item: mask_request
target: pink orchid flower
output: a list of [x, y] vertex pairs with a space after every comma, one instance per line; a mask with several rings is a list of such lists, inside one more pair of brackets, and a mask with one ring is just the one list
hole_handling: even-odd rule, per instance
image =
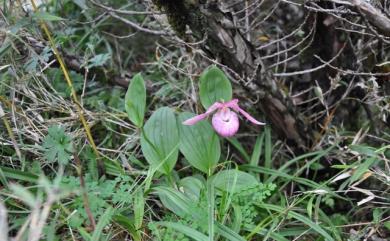
[[193, 125], [200, 121], [204, 119], [214, 112], [217, 111], [212, 118], [212, 125], [216, 132], [223, 137], [230, 137], [236, 134], [239, 128], [239, 120], [236, 112], [240, 113], [247, 119], [254, 124], [259, 125], [265, 125], [265, 123], [260, 122], [255, 119], [245, 111], [239, 107], [238, 103], [238, 99], [234, 99], [225, 103], [216, 102], [208, 108], [206, 112], [202, 114], [193, 117], [183, 122], [184, 125]]

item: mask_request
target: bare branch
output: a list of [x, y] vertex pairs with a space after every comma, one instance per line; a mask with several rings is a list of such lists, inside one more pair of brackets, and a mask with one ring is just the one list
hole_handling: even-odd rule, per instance
[[369, 2], [360, 0], [349, 0], [350, 3], [359, 10], [360, 13], [366, 17], [368, 21], [380, 31], [387, 36], [390, 36], [390, 19], [379, 10], [372, 6]]
[[109, 12], [109, 15], [114, 18], [121, 21], [126, 24], [139, 31], [141, 31], [149, 34], [158, 35], [168, 35], [167, 31], [162, 31], [149, 29], [141, 26], [127, 19], [120, 16], [113, 12]]
[[292, 72], [282, 73], [275, 73], [274, 76], [280, 77], [284, 77], [298, 75], [305, 74], [320, 70], [321, 69], [327, 66], [340, 56], [340, 55], [344, 49], [345, 45], [343, 48], [341, 48], [339, 52], [331, 59], [325, 63], [321, 65], [314, 68], [309, 69], [305, 70]]
[[119, 14], [132, 15], [141, 15], [154, 14], [158, 14], [158, 12], [150, 11], [134, 11], [130, 10], [116, 9], [110, 7], [97, 2], [93, 0], [89, 0], [91, 3], [109, 12], [114, 12]]

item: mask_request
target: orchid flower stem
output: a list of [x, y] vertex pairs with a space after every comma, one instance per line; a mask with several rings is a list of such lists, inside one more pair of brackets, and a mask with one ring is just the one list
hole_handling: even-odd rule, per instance
[[215, 211], [214, 206], [214, 186], [213, 182], [211, 178], [208, 178], [207, 183], [207, 191], [208, 209], [208, 215], [209, 213], [208, 220], [208, 227], [209, 241], [214, 241], [214, 215]]
[[172, 174], [172, 172], [170, 172], [167, 176], [169, 182], [172, 187], [175, 188], [176, 185], [175, 184], [174, 178]]

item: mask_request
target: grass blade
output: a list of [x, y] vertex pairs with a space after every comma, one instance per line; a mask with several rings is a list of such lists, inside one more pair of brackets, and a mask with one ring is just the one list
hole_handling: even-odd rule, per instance
[[221, 223], [216, 223], [216, 232], [227, 239], [227, 240], [232, 241], [244, 241], [247, 240], [229, 228], [224, 225], [220, 224]]
[[253, 151], [251, 157], [250, 161], [250, 165], [254, 166], [258, 166], [260, 157], [261, 157], [263, 144], [265, 136], [265, 132], [264, 132], [256, 138], [256, 143], [255, 143]]
[[104, 227], [111, 221], [112, 216], [114, 212], [114, 208], [110, 207], [104, 213], [99, 220], [99, 221], [97, 224], [92, 236], [91, 241], [99, 241], [103, 232]]
[[278, 206], [270, 204], [260, 204], [259, 207], [274, 211], [275, 211], [282, 214], [286, 214], [288, 217], [293, 218], [305, 224], [322, 236], [328, 241], [333, 241], [334, 239], [319, 225], [315, 223], [308, 218], [294, 211], [288, 210], [285, 208]]
[[155, 224], [162, 226], [171, 228], [176, 230], [177, 231], [182, 233], [196, 241], [209, 241], [208, 237], [200, 232], [192, 228], [191, 228], [179, 223], [169, 222], [158, 222]]

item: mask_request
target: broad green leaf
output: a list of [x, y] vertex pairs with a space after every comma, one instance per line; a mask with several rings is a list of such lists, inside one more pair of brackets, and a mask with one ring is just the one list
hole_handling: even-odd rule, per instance
[[142, 132], [141, 139], [141, 146], [142, 152], [149, 164], [154, 168], [165, 174], [169, 174], [175, 165], [178, 157], [179, 135], [177, 127], [175, 115], [171, 109], [167, 107], [162, 107], [153, 113], [152, 115], [146, 123]]
[[193, 219], [196, 223], [203, 224], [207, 224], [208, 212], [210, 212], [206, 209], [202, 209], [199, 205], [198, 201], [195, 202], [186, 196], [181, 192], [173, 188], [164, 186], [159, 186], [154, 188], [153, 187], [153, 191], [157, 193], [163, 205], [178, 216], [182, 218], [188, 218]]
[[178, 118], [179, 123], [180, 137], [180, 143], [179, 147], [181, 152], [189, 163], [194, 167], [203, 172], [209, 175], [211, 175], [215, 167], [219, 160], [221, 151], [220, 148], [220, 142], [219, 138], [211, 126], [207, 121], [201, 121], [191, 126], [180, 124], [184, 121], [194, 116], [194, 114], [189, 113], [181, 113]]
[[237, 170], [233, 169], [235, 170], [225, 170], [218, 173], [213, 176], [213, 182], [215, 187], [223, 191], [231, 192], [234, 193], [255, 186], [259, 184], [255, 177], [247, 173]]
[[230, 82], [222, 70], [215, 66], [212, 66], [204, 71], [201, 76], [200, 79], [199, 93], [201, 102], [204, 107], [207, 108], [217, 101], [219, 102], [224, 101], [226, 102], [232, 99], [232, 87]]
[[195, 208], [197, 204], [197, 202], [193, 202], [190, 198], [186, 197], [183, 193], [175, 189], [168, 187], [164, 186], [154, 187], [153, 189], [158, 195], [161, 201], [165, 207], [177, 215], [181, 217], [183, 217], [189, 215], [198, 220], [200, 220], [202, 216], [202, 214], [198, 212]]
[[194, 240], [199, 241], [209, 241], [208, 237], [202, 233], [194, 229], [180, 223], [168, 222], [158, 222], [155, 224], [173, 229], [184, 234]]
[[35, 19], [43, 21], [59, 21], [66, 20], [66, 19], [50, 14], [46, 12], [36, 12], [35, 14], [34, 12], [32, 16], [34, 20]]
[[181, 189], [179, 190], [183, 190], [184, 194], [190, 198], [194, 201], [198, 201], [200, 197], [201, 191], [203, 188], [204, 190], [204, 185], [201, 180], [192, 176], [188, 176], [190, 177], [186, 177], [180, 180], [179, 185]]
[[132, 79], [128, 88], [125, 98], [125, 108], [129, 118], [137, 127], [142, 127], [144, 118], [146, 101], [146, 90], [144, 81], [141, 75], [142, 74], [136, 74]]

